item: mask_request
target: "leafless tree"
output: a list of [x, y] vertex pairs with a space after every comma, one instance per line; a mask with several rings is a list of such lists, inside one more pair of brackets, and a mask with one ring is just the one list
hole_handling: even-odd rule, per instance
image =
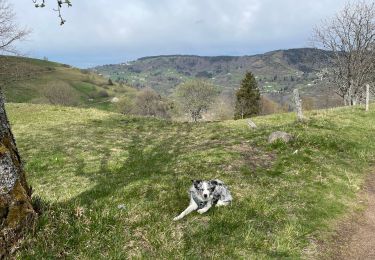
[[346, 105], [354, 105], [364, 100], [365, 92], [365, 85], [373, 80], [373, 74], [375, 70], [375, 3], [366, 3], [364, 0], [353, 4], [347, 4], [342, 11], [341, 11], [332, 18], [324, 21], [314, 30], [313, 41], [318, 47], [328, 50], [333, 54], [332, 63], [328, 71], [330, 82], [334, 85], [336, 93], [342, 97]]
[[[27, 183], [22, 161], [15, 142], [10, 126], [5, 109], [4, 98], [1, 92], [2, 85], [8, 81], [0, 80], [0, 259], [7, 258], [10, 246], [16, 241], [24, 228], [34, 216], [34, 211], [31, 202], [31, 189]], [[15, 15], [10, 5], [4, 0], [0, 0], [0, 53], [15, 53], [14, 43], [22, 39], [27, 35], [27, 31], [17, 26], [15, 22]]]
[[15, 22], [15, 14], [10, 4], [5, 0], [0, 0], [0, 51], [2, 54], [6, 53], [17, 54], [16, 50], [14, 46], [14, 43], [25, 38], [25, 37], [29, 32], [29, 30], [19, 27]]
[[208, 110], [214, 101], [218, 93], [215, 87], [211, 84], [207, 82], [199, 80], [193, 80], [181, 84], [177, 87], [176, 91], [176, 95], [179, 103], [183, 110], [190, 115], [192, 120], [195, 122], [202, 118], [202, 113]]
[[[31, 203], [31, 194], [32, 190], [27, 182], [22, 160], [18, 151], [14, 137], [12, 133], [5, 108], [5, 101], [1, 91], [2, 87], [25, 73], [19, 73], [18, 61], [4, 56], [0, 58], [0, 259], [6, 259], [9, 255], [11, 248], [34, 217], [35, 213]], [[10, 4], [5, 0], [0, 0], [0, 54], [17, 54], [14, 43], [25, 38], [29, 31], [18, 26], [15, 21], [15, 14]], [[64, 5], [71, 6], [70, 0], [57, 0], [57, 10], [62, 26], [65, 22], [61, 15], [61, 7]], [[33, 0], [36, 7], [45, 7], [45, 1], [43, 0], [39, 3], [35, 0]], [[9, 60], [11, 64], [16, 66], [9, 66]]]
[[[23, 40], [30, 32], [27, 28], [22, 28], [16, 24], [16, 17], [15, 13], [12, 8], [11, 4], [6, 0], [0, 0], [0, 55], [5, 54], [17, 55], [19, 54], [17, 50], [14, 45], [18, 41]], [[8, 84], [18, 78], [21, 73], [22, 69], [18, 66], [18, 62], [14, 59], [10, 58], [7, 56], [2, 56], [0, 59], [0, 92], [4, 84]]]
[[209, 111], [203, 116], [209, 120], [221, 120], [219, 121], [225, 120], [229, 120], [233, 119], [234, 113], [234, 101], [235, 103], [234, 97], [223, 93], [221, 93], [215, 100], [211, 106], [210, 107]]
[[[66, 21], [63, 17], [61, 12], [63, 5], [66, 5], [67, 7], [71, 7], [72, 5], [70, 0], [56, 0], [56, 4], [57, 3], [55, 10], [54, 8], [53, 10], [58, 13], [58, 16], [60, 20], [60, 25], [64, 25]], [[32, 1], [35, 5], [36, 8], [44, 8], [46, 5], [46, 0], [32, 0]]]

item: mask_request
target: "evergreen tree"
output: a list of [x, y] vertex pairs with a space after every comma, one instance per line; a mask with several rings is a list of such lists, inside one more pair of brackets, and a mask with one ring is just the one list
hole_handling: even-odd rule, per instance
[[244, 79], [242, 81], [241, 86], [236, 93], [235, 117], [235, 119], [239, 119], [248, 118], [252, 116], [260, 114], [260, 94], [258, 86], [256, 80], [254, 76], [251, 72], [247, 72]]

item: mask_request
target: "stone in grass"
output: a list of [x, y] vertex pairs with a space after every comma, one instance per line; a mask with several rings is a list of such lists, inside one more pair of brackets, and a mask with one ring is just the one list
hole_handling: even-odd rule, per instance
[[278, 132], [274, 132], [269, 136], [268, 141], [270, 144], [274, 143], [279, 140], [285, 142], [285, 143], [289, 143], [293, 138], [294, 137], [290, 134], [285, 132], [277, 131]]
[[120, 101], [119, 98], [115, 97], [111, 99], [111, 103], [118, 103]]
[[127, 207], [123, 204], [121, 204], [116, 207], [120, 210], [125, 210], [126, 208]]

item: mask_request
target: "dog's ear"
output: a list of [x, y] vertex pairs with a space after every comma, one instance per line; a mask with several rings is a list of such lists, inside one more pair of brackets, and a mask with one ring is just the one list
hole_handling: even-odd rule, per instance
[[214, 186], [218, 185], [218, 182], [216, 180], [212, 180], [211, 182], [210, 180], [210, 184]]
[[199, 180], [191, 180], [193, 184], [195, 187], [196, 188], [198, 188], [198, 185], [203, 181]]
[[211, 192], [215, 192], [213, 191], [215, 190], [217, 185], [218, 185], [218, 182], [214, 180], [211, 180], [210, 183], [211, 188], [210, 186], [210, 188]]

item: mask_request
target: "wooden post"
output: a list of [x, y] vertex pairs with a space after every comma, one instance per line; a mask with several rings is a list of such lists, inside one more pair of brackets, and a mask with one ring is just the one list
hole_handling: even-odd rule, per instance
[[370, 93], [370, 86], [368, 83], [366, 86], [366, 111], [369, 111]]
[[302, 108], [302, 101], [301, 101], [298, 89], [294, 89], [293, 94], [294, 92], [294, 98], [298, 121], [303, 121], [304, 119]]

